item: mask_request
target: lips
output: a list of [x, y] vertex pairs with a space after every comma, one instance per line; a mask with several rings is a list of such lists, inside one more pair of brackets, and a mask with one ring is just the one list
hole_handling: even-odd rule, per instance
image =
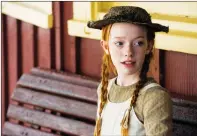
[[123, 64], [131, 64], [136, 62], [134, 61], [129, 60], [121, 62]]
[[134, 62], [128, 61], [124, 62], [121, 63], [125, 64], [132, 64]]
[[125, 67], [130, 68], [134, 66], [135, 62], [135, 61], [128, 60], [126, 61], [121, 62]]

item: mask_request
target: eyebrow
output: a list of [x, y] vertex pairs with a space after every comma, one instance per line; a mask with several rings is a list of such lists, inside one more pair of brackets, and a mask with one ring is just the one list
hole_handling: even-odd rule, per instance
[[[121, 39], [126, 39], [126, 37], [112, 37], [112, 39], [116, 39], [114, 38]], [[134, 40], [140, 38], [144, 38], [144, 36], [139, 36], [133, 39]]]

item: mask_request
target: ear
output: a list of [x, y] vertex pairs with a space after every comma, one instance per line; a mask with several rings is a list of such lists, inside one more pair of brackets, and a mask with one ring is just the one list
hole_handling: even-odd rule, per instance
[[148, 54], [152, 51], [154, 43], [154, 40], [152, 40], [148, 42], [148, 46], [146, 50], [146, 54]]
[[108, 45], [106, 41], [102, 40], [101, 39], [100, 43], [102, 47], [106, 54], [109, 54]]

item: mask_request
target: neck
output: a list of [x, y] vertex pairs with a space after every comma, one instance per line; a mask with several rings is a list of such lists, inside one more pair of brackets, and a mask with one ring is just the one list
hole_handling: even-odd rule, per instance
[[140, 80], [139, 75], [139, 73], [134, 73], [136, 74], [128, 75], [118, 75], [117, 80], [117, 84], [120, 86], [128, 86], [138, 82]]

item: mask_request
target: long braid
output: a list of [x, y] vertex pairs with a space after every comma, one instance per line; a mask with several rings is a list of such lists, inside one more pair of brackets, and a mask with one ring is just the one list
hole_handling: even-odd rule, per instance
[[[145, 56], [145, 59], [139, 76], [140, 78], [140, 79], [137, 84], [136, 86], [136, 90], [135, 88], [134, 93], [132, 97], [129, 109], [128, 108], [125, 112], [124, 118], [122, 119], [121, 126], [121, 132], [122, 136], [128, 136], [129, 126], [130, 113], [132, 106], [135, 106], [138, 96], [140, 89], [141, 89], [145, 86], [144, 85], [147, 81], [147, 73], [149, 69], [149, 65], [152, 57], [153, 56], [152, 49], [151, 52]], [[153, 31], [149, 30], [147, 32], [147, 37], [148, 41], [153, 40], [154, 40], [155, 36], [155, 33]]]
[[[102, 111], [107, 101], [107, 92], [109, 91], [107, 91], [109, 75], [110, 71], [110, 63], [111, 59], [109, 55], [105, 53], [104, 52], [102, 67], [102, 72], [101, 76], [102, 78], [101, 83], [102, 85], [100, 95], [100, 103], [98, 113], [99, 111], [99, 116], [96, 122], [96, 124], [94, 132], [94, 136], [100, 136], [100, 132], [101, 128], [102, 119], [101, 117]], [[103, 40], [108, 42], [109, 37], [109, 33], [112, 25], [108, 25], [108, 26], [103, 28], [102, 31], [102, 38]]]
[[108, 62], [109, 58], [109, 55], [105, 54], [104, 54], [103, 58], [102, 71], [102, 82], [101, 80], [102, 85], [100, 95], [100, 100], [99, 111], [98, 109], [99, 116], [96, 122], [96, 126], [94, 132], [94, 136], [100, 136], [101, 125], [102, 121], [101, 114], [105, 104], [106, 104], [107, 98], [107, 89], [108, 85], [109, 71], [109, 66], [108, 68], [109, 64], [108, 66], [109, 60]]

